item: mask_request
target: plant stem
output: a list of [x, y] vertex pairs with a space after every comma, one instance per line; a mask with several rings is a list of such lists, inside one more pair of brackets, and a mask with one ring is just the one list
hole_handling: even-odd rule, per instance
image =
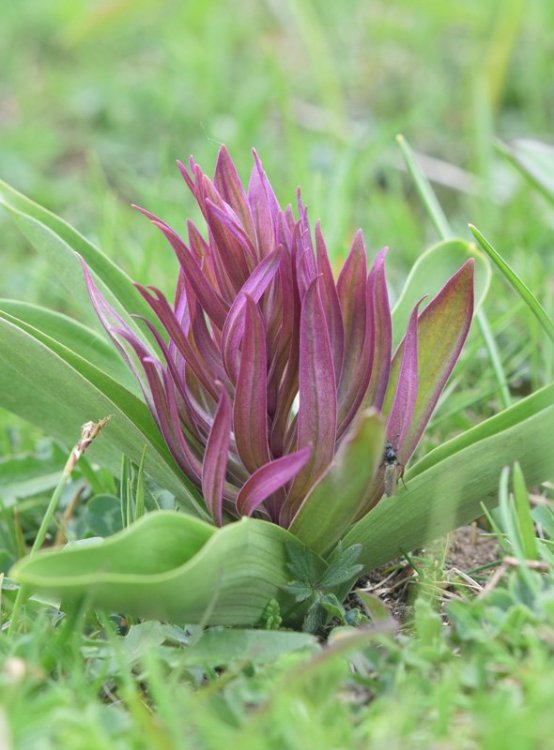
[[[63, 490], [76, 464], [87, 448], [109, 421], [110, 417], [106, 417], [96, 422], [87, 422], [82, 426], [80, 438], [72, 450], [64, 468], [60, 479], [51, 497], [31, 549], [29, 557], [33, 556], [42, 546], [47, 535], [48, 529], [60, 500]], [[13, 634], [18, 619], [20, 611], [27, 594], [25, 586], [21, 585], [17, 593], [8, 628], [8, 634]]]
[[[30, 556], [36, 553], [41, 547], [46, 537], [47, 532], [70, 474], [65, 469], [52, 495], [31, 549]], [[21, 607], [26, 597], [26, 589], [21, 585], [17, 593], [13, 609], [11, 613], [9, 626], [7, 631], [8, 635], [12, 634], [19, 618]]]

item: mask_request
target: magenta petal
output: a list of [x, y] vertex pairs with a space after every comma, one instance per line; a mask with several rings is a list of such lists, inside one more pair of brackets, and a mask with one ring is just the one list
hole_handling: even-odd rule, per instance
[[265, 328], [263, 318], [251, 297], [245, 294], [246, 302], [244, 335], [242, 345], [240, 371], [237, 379], [233, 417], [233, 425], [238, 454], [249, 472], [254, 472], [262, 465], [270, 461], [268, 442], [267, 385], [267, 357]]
[[206, 202], [207, 218], [209, 229], [214, 239], [221, 262], [236, 292], [240, 289], [248, 277], [250, 272], [249, 265], [253, 265], [255, 261], [255, 254], [250, 240], [240, 225], [236, 217], [230, 209], [224, 210], [208, 199]]
[[406, 334], [404, 340], [403, 353], [391, 411], [388, 416], [386, 431], [387, 437], [399, 453], [400, 460], [404, 463], [405, 459], [401, 449], [407, 431], [411, 423], [416, 401], [418, 389], [418, 310], [421, 300], [415, 306], [410, 317]]
[[[90, 271], [84, 260], [78, 256], [82, 266], [86, 286], [94, 309], [100, 322], [113, 342], [138, 382], [149, 406], [151, 402], [148, 391], [148, 386], [143, 375], [143, 369], [140, 361], [142, 357], [153, 356], [152, 351], [108, 302], [95, 284]], [[119, 331], [124, 331], [126, 335], [121, 337]], [[134, 343], [133, 347], [129, 345], [130, 341]], [[140, 349], [141, 357], [136, 353]]]
[[162, 221], [149, 212], [137, 206], [139, 211], [149, 218], [155, 226], [161, 230], [173, 249], [185, 276], [191, 285], [202, 306], [213, 322], [221, 329], [225, 320], [227, 309], [221, 298], [209, 283], [195, 257], [190, 252], [178, 234]]
[[253, 154], [255, 162], [252, 170], [248, 187], [248, 200], [253, 218], [255, 230], [258, 257], [260, 260], [274, 250], [276, 243], [276, 232], [280, 210], [276, 197], [263, 169], [260, 159], [254, 149]]
[[258, 303], [274, 277], [279, 267], [281, 251], [280, 246], [268, 256], [261, 261], [252, 273], [240, 291], [227, 316], [222, 334], [223, 361], [228, 374], [232, 381], [236, 382], [239, 366], [239, 348], [244, 332], [244, 311], [246, 303], [246, 295], [251, 296], [254, 302]]
[[274, 460], [262, 466], [251, 476], [240, 490], [237, 500], [237, 509], [240, 514], [250, 516], [263, 502], [293, 479], [306, 464], [310, 457], [312, 450], [310, 445], [295, 452]]
[[230, 440], [232, 415], [231, 404], [228, 394], [222, 388], [211, 431], [206, 444], [203, 464], [202, 479], [202, 490], [205, 502], [216, 523], [221, 527], [222, 521], [223, 491], [228, 460], [228, 455]]
[[[171, 351], [155, 327], [148, 320], [143, 319], [145, 324], [148, 326], [157, 342], [167, 363], [168, 372], [172, 379], [174, 384], [180, 395], [184, 411], [183, 418], [184, 422], [194, 437], [199, 437], [199, 428], [203, 429], [206, 434], [209, 428], [208, 419], [208, 415], [200, 411], [189, 394], [184, 373], [180, 372]], [[142, 354], [141, 361], [149, 354]], [[136, 344], [135, 349], [140, 356], [140, 349], [136, 349]], [[119, 331], [120, 336], [125, 334]]]
[[367, 264], [362, 232], [358, 231], [353, 242], [352, 247], [338, 279], [337, 286], [344, 327], [344, 338], [345, 344], [343, 366], [338, 392], [338, 411], [339, 431], [343, 433], [345, 426], [349, 423], [356, 408], [355, 402], [359, 396], [360, 390], [364, 394], [369, 381], [371, 349], [367, 335], [367, 324], [368, 318], [366, 292]]
[[225, 146], [223, 146], [219, 149], [214, 178], [214, 184], [223, 198], [231, 207], [240, 219], [245, 230], [254, 244], [255, 240], [255, 234], [252, 216], [245, 191], [236, 168]]
[[382, 408], [390, 374], [392, 347], [392, 322], [386, 282], [385, 267], [385, 259], [389, 248], [383, 248], [376, 257], [367, 279], [367, 290], [368, 298], [371, 302], [372, 316], [373, 352], [371, 378], [364, 400], [364, 406], [375, 406], [378, 410]]
[[311, 459], [295, 480], [282, 512], [280, 523], [288, 525], [303, 498], [313, 483], [328, 466], [333, 457], [335, 448], [337, 403], [333, 361], [326, 319], [319, 293], [320, 277], [316, 277], [308, 289], [302, 302], [300, 326], [299, 397], [299, 406], [297, 422], [297, 449], [311, 445], [316, 446]]
[[317, 262], [318, 271], [321, 275], [320, 291], [327, 320], [333, 357], [336, 383], [339, 383], [342, 373], [344, 354], [344, 328], [340, 304], [327, 251], [326, 245], [321, 230], [319, 220], [315, 227]]
[[194, 372], [199, 381], [212, 397], [218, 398], [213, 380], [199, 354], [193, 347], [185, 335], [171, 307], [162, 293], [154, 287], [146, 288], [136, 284], [137, 288], [156, 314], [167, 332], [171, 340]]

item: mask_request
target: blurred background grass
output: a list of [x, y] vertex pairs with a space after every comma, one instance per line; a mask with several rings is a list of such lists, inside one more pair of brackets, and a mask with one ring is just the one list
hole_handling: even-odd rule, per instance
[[[408, 177], [404, 174], [394, 136], [401, 131], [424, 158], [424, 165], [456, 230], [468, 238], [467, 221], [472, 221], [491, 238], [548, 307], [552, 308], [551, 214], [547, 206], [494, 150], [494, 140], [523, 136], [549, 138], [554, 112], [552, 77], [554, 4], [537, 0], [466, 0], [459, 2], [392, 0], [271, 0], [234, 3], [211, 0], [61, 0], [3, 3], [0, 37], [0, 177], [64, 217], [97, 243], [136, 279], [172, 289], [176, 263], [161, 237], [128, 204], [140, 203], [180, 228], [195, 208], [174, 165], [192, 154], [210, 172], [220, 143], [226, 143], [245, 178], [251, 166], [250, 148], [256, 146], [282, 203], [290, 202], [299, 183], [313, 219], [320, 217], [336, 262], [341, 261], [355, 228], [362, 226], [371, 252], [387, 243], [391, 248], [389, 275], [394, 296], [414, 259], [437, 238]], [[552, 355], [537, 355], [538, 327], [498, 279], [486, 304], [511, 386], [524, 392], [543, 383], [552, 370]], [[1, 295], [44, 302], [71, 313], [72, 306], [48, 268], [5, 217], [0, 215]], [[474, 378], [486, 377], [487, 358], [477, 339], [470, 351]], [[497, 407], [494, 379], [479, 386], [489, 413]], [[477, 396], [466, 390], [463, 403], [472, 403]]]

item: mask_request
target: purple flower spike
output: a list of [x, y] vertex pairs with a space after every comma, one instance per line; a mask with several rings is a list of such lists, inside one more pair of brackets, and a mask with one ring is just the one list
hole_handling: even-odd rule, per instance
[[[391, 356], [392, 328], [385, 269], [386, 248], [378, 252], [369, 270], [363, 235], [357, 232], [343, 269], [335, 281], [319, 221], [312, 235], [306, 207], [297, 193], [297, 219], [290, 205], [282, 210], [256, 152], [248, 187], [244, 187], [226, 148], [220, 149], [213, 181], [190, 159], [188, 166], [178, 162], [179, 168], [207, 223], [204, 234], [189, 220], [185, 239], [149, 211], [139, 209], [167, 239], [180, 265], [173, 303], [155, 288], [136, 285], [160, 323], [157, 327], [144, 320], [152, 335], [152, 346], [108, 304], [85, 266], [86, 283], [98, 317], [135, 374], [162, 435], [183, 473], [203, 491], [205, 504], [218, 526], [229, 517], [255, 514], [286, 527], [305, 524], [325, 509], [328, 526], [324, 544], [332, 538], [330, 519], [338, 518], [326, 503], [341, 504], [341, 493], [327, 491], [348, 482], [348, 508], [340, 528], [373, 506], [383, 496], [383, 467], [373, 468], [379, 461], [383, 436], [392, 443], [402, 465], [411, 457], [465, 341], [473, 311], [473, 263], [469, 260], [421, 312], [416, 304], [399, 350]], [[370, 452], [362, 481], [354, 482], [349, 467], [361, 459], [366, 443]]]

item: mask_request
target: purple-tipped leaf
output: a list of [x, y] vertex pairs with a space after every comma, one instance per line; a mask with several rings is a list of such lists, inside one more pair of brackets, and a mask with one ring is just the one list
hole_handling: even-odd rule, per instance
[[200, 356], [183, 332], [173, 311], [162, 292], [154, 287], [146, 288], [136, 283], [137, 288], [157, 315], [169, 336], [185, 360], [190, 366], [205, 389], [212, 397], [217, 398], [216, 388], [210, 374]]
[[[411, 423], [404, 437], [402, 449], [403, 457], [405, 461], [411, 456], [430, 418], [444, 386], [459, 356], [468, 333], [473, 313], [474, 267], [474, 260], [470, 259], [455, 273], [419, 316], [418, 335], [419, 387]], [[394, 356], [386, 402], [391, 404], [398, 380], [404, 346], [403, 341]]]
[[359, 509], [368, 486], [382, 460], [384, 441], [384, 423], [380, 415], [373, 408], [361, 413], [350, 432], [341, 445], [333, 462], [327, 471], [304, 500], [289, 529], [314, 552], [323, 554], [335, 544], [351, 524]]
[[236, 444], [240, 458], [250, 473], [254, 471], [271, 460], [268, 444], [267, 381], [267, 358], [265, 328], [263, 319], [256, 304], [249, 295], [245, 295], [246, 301], [244, 335], [242, 345], [240, 369], [236, 384], [233, 421]]
[[202, 490], [205, 502], [216, 523], [221, 527], [222, 521], [223, 491], [227, 467], [231, 428], [232, 412], [231, 404], [228, 394], [222, 389], [211, 430], [206, 444], [203, 464], [202, 479]]
[[206, 203], [208, 218], [208, 225], [216, 246], [222, 264], [235, 291], [238, 292], [249, 276], [250, 268], [255, 262], [255, 254], [250, 240], [238, 222], [230, 208], [226, 211], [218, 206], [208, 199]]
[[255, 229], [257, 255], [260, 260], [274, 250], [276, 243], [276, 230], [280, 209], [272, 188], [266, 176], [257, 153], [253, 150], [255, 163], [251, 173], [248, 189], [248, 200], [252, 215]]
[[341, 309], [325, 242], [321, 230], [319, 220], [315, 226], [317, 262], [317, 268], [321, 276], [320, 292], [327, 319], [335, 372], [335, 379], [338, 386], [342, 374], [344, 355], [344, 329]]
[[297, 449], [312, 445], [315, 449], [308, 463], [295, 480], [281, 514], [280, 522], [285, 525], [289, 523], [302, 499], [311, 485], [327, 467], [333, 457], [335, 448], [337, 405], [333, 360], [327, 324], [319, 293], [319, 276], [309, 286], [303, 300], [300, 323], [299, 400], [299, 406], [297, 422]]
[[221, 298], [209, 283], [195, 257], [188, 249], [178, 234], [162, 221], [149, 212], [137, 206], [139, 211], [150, 219], [154, 226], [161, 230], [173, 249], [185, 276], [191, 285], [198, 299], [213, 322], [221, 329], [226, 318], [227, 308]]
[[238, 351], [244, 332], [244, 311], [246, 303], [246, 295], [250, 296], [257, 304], [272, 281], [279, 267], [281, 250], [277, 248], [272, 253], [261, 261], [252, 273], [240, 291], [228, 314], [222, 334], [222, 344], [224, 364], [231, 380], [235, 382], [238, 375], [239, 361]]
[[399, 455], [401, 461], [405, 459], [402, 448], [406, 434], [410, 427], [417, 397], [418, 387], [418, 310], [421, 300], [414, 307], [409, 320], [408, 327], [404, 341], [403, 351], [398, 378], [396, 385], [393, 403], [387, 421], [387, 437]]
[[371, 374], [369, 385], [363, 401], [364, 406], [375, 406], [378, 410], [382, 408], [390, 374], [392, 347], [392, 324], [385, 272], [385, 260], [389, 249], [385, 247], [377, 255], [367, 279], [367, 298], [371, 301], [372, 313], [371, 318], [372, 322], [373, 352]]
[[306, 464], [310, 457], [312, 450], [311, 445], [272, 461], [262, 466], [251, 476], [240, 490], [237, 500], [237, 509], [240, 514], [249, 516], [265, 501], [291, 481]]
[[225, 146], [223, 146], [219, 149], [214, 178], [214, 183], [223, 198], [230, 206], [240, 219], [245, 230], [253, 242], [255, 241], [255, 234], [252, 216], [245, 191], [236, 168]]
[[342, 434], [350, 422], [367, 388], [371, 369], [371, 342], [367, 334], [368, 315], [367, 311], [366, 286], [367, 270], [366, 251], [361, 232], [357, 231], [349, 254], [338, 279], [337, 288], [344, 328], [344, 355], [342, 371], [338, 392], [338, 412], [339, 434]]

